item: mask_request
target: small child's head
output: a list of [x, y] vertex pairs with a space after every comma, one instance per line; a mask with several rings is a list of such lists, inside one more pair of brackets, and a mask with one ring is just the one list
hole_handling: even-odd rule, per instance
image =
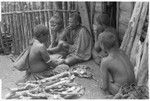
[[93, 30], [95, 34], [99, 34], [103, 32], [104, 30], [104, 28], [100, 25], [95, 25], [94, 23], [93, 28]]
[[81, 25], [82, 21], [81, 23], [81, 17], [79, 12], [75, 12], [71, 14], [70, 13], [69, 20], [69, 26], [74, 28], [75, 27], [79, 25]]
[[55, 15], [54, 13], [54, 16], [50, 19], [49, 23], [50, 23], [51, 30], [57, 31], [63, 28], [63, 20], [57, 12]]
[[100, 14], [96, 17], [96, 23], [103, 26], [109, 26], [110, 22], [110, 16], [109, 18], [108, 14], [102, 14], [104, 13]]
[[34, 34], [33, 34], [35, 38], [39, 40], [41, 42], [46, 42], [48, 39], [49, 30], [48, 27], [45, 26], [41, 24], [40, 24], [36, 26], [35, 26], [34, 30]]
[[104, 50], [108, 51], [113, 48], [117, 47], [117, 43], [116, 45], [117, 42], [116, 37], [113, 33], [106, 31], [102, 32], [104, 33], [99, 34], [98, 40], [101, 48]]

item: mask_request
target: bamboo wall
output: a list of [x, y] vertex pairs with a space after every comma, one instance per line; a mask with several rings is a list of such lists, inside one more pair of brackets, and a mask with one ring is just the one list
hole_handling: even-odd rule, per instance
[[[12, 53], [15, 54], [20, 54], [29, 44], [29, 40], [32, 39], [33, 29], [34, 26], [38, 24], [43, 24], [48, 27], [49, 27], [49, 21], [50, 19], [56, 11], [62, 13], [64, 21], [64, 27], [67, 26], [68, 19], [70, 12], [74, 12], [75, 11], [77, 7], [75, 2], [36, 2], [3, 2], [1, 3], [2, 7], [2, 26], [1, 30], [3, 34], [8, 33], [10, 33], [11, 34], [13, 39], [12, 48]], [[50, 43], [50, 34], [49, 36], [49, 40], [47, 44], [48, 46]]]

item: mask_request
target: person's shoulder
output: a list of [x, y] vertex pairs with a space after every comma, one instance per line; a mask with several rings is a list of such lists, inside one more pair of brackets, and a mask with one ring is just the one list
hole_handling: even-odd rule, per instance
[[104, 30], [105, 31], [108, 32], [106, 31], [111, 32], [115, 34], [117, 33], [116, 29], [112, 27], [109, 27]]
[[32, 44], [34, 45], [34, 49], [35, 49], [39, 50], [46, 49], [45, 45], [41, 43], [34, 43], [36, 44]]
[[88, 31], [87, 27], [85, 26], [81, 26], [80, 29], [87, 31]]
[[87, 32], [89, 34], [90, 33], [88, 29], [86, 29], [88, 28], [84, 26], [80, 26], [80, 32], [82, 32], [82, 34], [86, 34], [87, 36]]
[[111, 63], [112, 59], [110, 56], [106, 56], [108, 57], [104, 57], [102, 60], [101, 64], [106, 66], [107, 64], [107, 66]]

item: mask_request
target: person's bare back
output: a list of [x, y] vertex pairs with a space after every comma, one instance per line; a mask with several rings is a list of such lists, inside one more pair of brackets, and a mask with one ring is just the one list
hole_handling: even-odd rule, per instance
[[[104, 59], [106, 66], [107, 64], [107, 69], [111, 75], [113, 79], [111, 81], [112, 83], [116, 83], [121, 86], [122, 85], [129, 84], [129, 85], [135, 82], [134, 72], [133, 68], [134, 69], [133, 65], [131, 63], [128, 58], [126, 54], [125, 54], [120, 50], [116, 50], [118, 51], [115, 51], [110, 55]], [[104, 68], [106, 67], [101, 67]]]
[[102, 83], [101, 87], [105, 92], [106, 94], [110, 94], [110, 93], [114, 95], [116, 94], [121, 86], [128, 86], [135, 82], [134, 68], [131, 62], [130, 63], [130, 59], [124, 52], [118, 48], [118, 46], [116, 42], [116, 36], [110, 32], [103, 32], [103, 33], [99, 35], [99, 41], [100, 45], [103, 50], [107, 51], [108, 55], [108, 56], [103, 59], [100, 66], [102, 78]]
[[47, 54], [48, 57], [48, 53], [46, 51], [46, 46], [45, 48], [44, 44], [42, 44], [36, 40], [34, 40], [34, 42], [31, 48], [30, 53], [29, 59], [30, 61], [29, 60], [30, 66], [30, 68], [32, 72], [41, 72], [46, 70], [47, 68], [48, 70], [48, 65], [45, 63], [49, 60], [48, 59], [44, 59], [43, 54], [47, 55], [45, 54]]

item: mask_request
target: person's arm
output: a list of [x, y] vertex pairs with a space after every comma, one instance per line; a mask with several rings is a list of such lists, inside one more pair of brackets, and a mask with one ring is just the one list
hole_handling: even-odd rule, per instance
[[48, 53], [53, 54], [57, 53], [61, 51], [66, 51], [68, 48], [69, 44], [67, 42], [60, 40], [57, 46], [53, 48], [49, 48], [47, 49]]
[[99, 53], [101, 50], [101, 48], [98, 40], [97, 40], [94, 45], [94, 49], [97, 50], [95, 51]]
[[102, 79], [101, 84], [101, 89], [104, 90], [105, 93], [108, 93], [109, 81], [108, 68], [107, 64], [109, 64], [107, 62], [103, 60], [101, 64], [101, 68], [100, 66], [101, 70]]
[[40, 53], [42, 58], [44, 61], [49, 67], [53, 67], [53, 68], [57, 66], [54, 62], [52, 62], [46, 49], [45, 45], [41, 45], [40, 49]]

